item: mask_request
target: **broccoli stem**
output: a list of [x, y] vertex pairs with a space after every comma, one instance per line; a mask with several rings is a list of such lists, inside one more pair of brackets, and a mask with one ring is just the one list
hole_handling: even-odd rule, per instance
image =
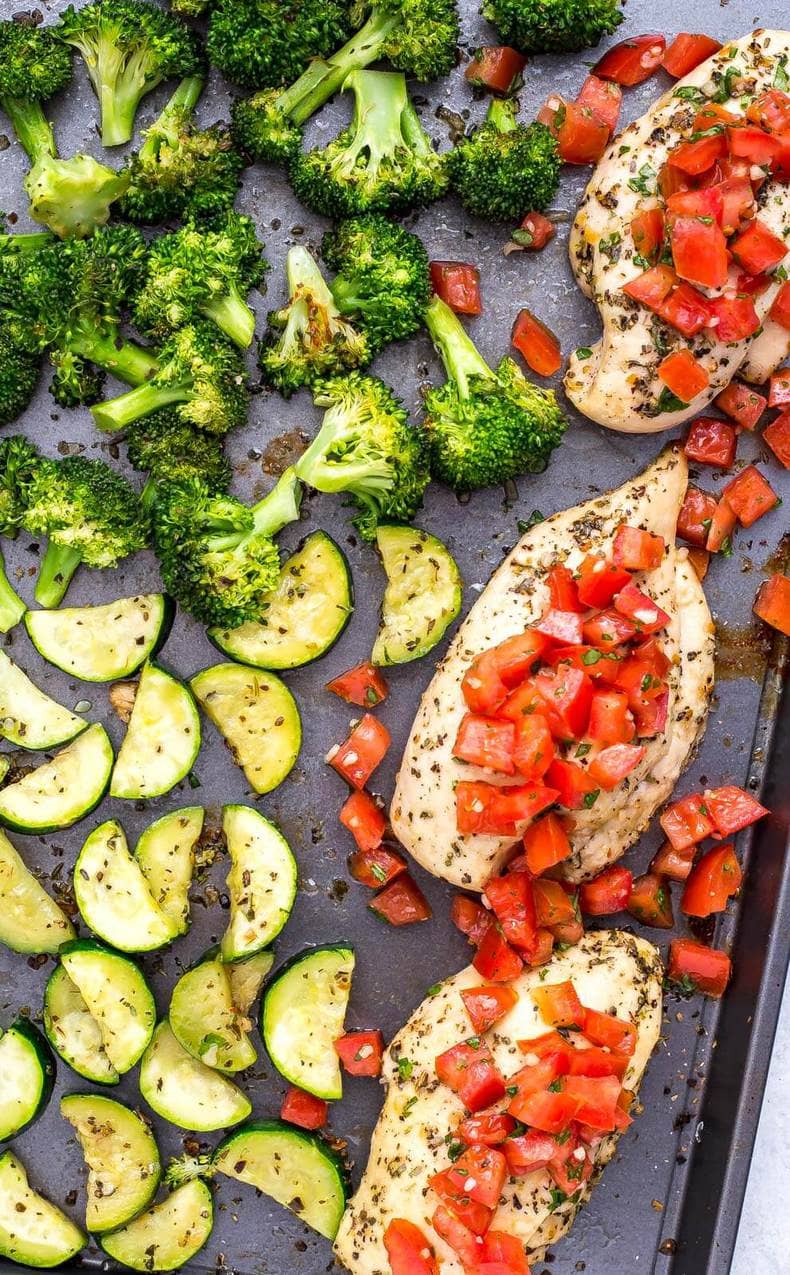
[[490, 104], [487, 115], [487, 121], [495, 127], [500, 133], [508, 133], [514, 131], [518, 126], [517, 114], [519, 107], [517, 99], [513, 98], [493, 98]]
[[273, 537], [286, 525], [298, 519], [300, 511], [302, 488], [294, 466], [285, 470], [272, 491], [252, 508], [254, 533]]
[[100, 105], [101, 132], [102, 144], [107, 148], [127, 143], [133, 136], [136, 114], [141, 100], [148, 88], [146, 55], [143, 50], [134, 54], [121, 64], [122, 58], [110, 41], [101, 41], [95, 67], [88, 65]]
[[5, 250], [27, 252], [34, 252], [53, 243], [54, 235], [46, 230], [41, 232], [28, 232], [13, 234], [0, 234], [0, 251]]
[[45, 117], [42, 107], [38, 101], [5, 96], [0, 104], [11, 121], [16, 136], [33, 164], [44, 158], [55, 158], [57, 153], [52, 127]]
[[155, 161], [162, 139], [172, 137], [177, 131], [181, 118], [192, 113], [203, 91], [205, 80], [203, 76], [192, 76], [183, 80], [165, 105], [158, 118], [147, 132], [145, 139], [138, 153], [141, 161]]
[[294, 300], [300, 291], [306, 292], [321, 306], [330, 310], [334, 309], [332, 295], [317, 262], [311, 253], [303, 245], [293, 245], [288, 252], [286, 262], [286, 275], [290, 299]]
[[337, 51], [328, 60], [314, 59], [300, 77], [277, 98], [278, 108], [295, 124], [304, 124], [338, 91], [351, 71], [364, 68], [378, 59], [389, 36], [398, 24], [398, 17], [375, 8], [366, 23]]
[[68, 344], [71, 351], [130, 385], [139, 386], [150, 380], [157, 373], [159, 365], [150, 352], [133, 343], [119, 341], [116, 335], [109, 335], [93, 330], [74, 333]]
[[81, 554], [72, 548], [56, 544], [50, 541], [41, 565], [35, 591], [35, 600], [43, 607], [50, 609], [58, 607], [63, 598], [82, 559]]
[[460, 396], [464, 399], [470, 398], [470, 379], [474, 376], [495, 380], [495, 374], [482, 357], [455, 313], [438, 297], [434, 297], [425, 311], [425, 322], [436, 349], [443, 361], [448, 377], [456, 382]]
[[26, 610], [25, 605], [13, 589], [8, 579], [2, 555], [0, 552], [0, 632], [7, 633], [19, 623]]
[[[367, 154], [370, 169], [376, 169], [384, 158], [395, 154], [403, 146], [404, 136], [401, 126], [401, 119], [408, 105], [408, 96], [405, 77], [402, 73], [356, 70], [347, 77], [344, 87], [350, 88], [355, 94], [355, 106], [353, 124], [353, 138], [349, 146], [343, 150], [332, 166], [349, 175], [356, 169], [361, 154]], [[417, 119], [418, 131], [422, 131]]]
[[115, 432], [152, 413], [163, 407], [186, 401], [190, 396], [191, 382], [180, 384], [176, 382], [163, 385], [151, 382], [142, 384], [126, 393], [97, 405], [91, 409], [97, 428], [107, 432]]
[[232, 285], [227, 294], [201, 307], [201, 312], [210, 319], [236, 344], [243, 349], [248, 348], [252, 342], [254, 334], [255, 316], [236, 287]]

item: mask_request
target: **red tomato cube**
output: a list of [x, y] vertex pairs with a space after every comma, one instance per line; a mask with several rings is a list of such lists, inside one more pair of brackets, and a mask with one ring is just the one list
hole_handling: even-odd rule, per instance
[[636, 254], [653, 265], [660, 253], [664, 237], [665, 224], [663, 211], [657, 207], [640, 211], [635, 215], [630, 224], [630, 228]]
[[448, 261], [432, 261], [430, 265], [431, 281], [434, 294], [441, 298], [455, 313], [478, 315], [483, 311], [480, 293], [480, 275], [477, 267], [467, 263]]
[[615, 609], [636, 625], [638, 632], [647, 634], [656, 632], [669, 624], [671, 618], [657, 603], [633, 584], [628, 584], [617, 595], [614, 600]]
[[519, 228], [513, 232], [511, 238], [520, 248], [530, 251], [538, 251], [543, 249], [556, 233], [556, 226], [540, 212], [529, 212], [523, 219]]
[[735, 428], [725, 422], [710, 417], [701, 417], [692, 422], [685, 444], [684, 449], [688, 458], [699, 463], [727, 469], [731, 467], [735, 458], [737, 443], [737, 434]]
[[576, 99], [577, 106], [590, 109], [607, 127], [611, 135], [616, 131], [622, 103], [622, 92], [614, 82], [602, 79], [591, 73], [586, 78]]
[[424, 1233], [415, 1225], [408, 1220], [395, 1218], [389, 1222], [383, 1237], [392, 1275], [437, 1275], [438, 1266], [433, 1249]]
[[692, 939], [676, 939], [671, 943], [667, 973], [670, 980], [679, 984], [685, 989], [703, 992], [716, 998], [721, 997], [729, 981], [731, 970], [730, 957], [723, 951], [710, 948]]
[[790, 330], [790, 281], [782, 284], [772, 304], [770, 311], [770, 318], [783, 327]]
[[728, 260], [726, 239], [720, 226], [715, 223], [702, 222], [699, 218], [677, 217], [671, 226], [670, 235], [673, 260], [677, 274], [691, 283], [710, 288], [720, 288], [725, 286], [728, 276]]
[[700, 842], [714, 833], [715, 827], [705, 801], [701, 795], [695, 794], [677, 800], [667, 807], [660, 817], [660, 824], [671, 845], [677, 850], [682, 851]]
[[526, 863], [528, 870], [533, 876], [537, 876], [569, 857], [572, 851], [565, 826], [560, 816], [550, 812], [534, 822], [525, 832], [523, 840]]
[[353, 878], [361, 884], [375, 890], [387, 885], [396, 877], [406, 870], [405, 860], [392, 848], [382, 845], [373, 849], [361, 850], [349, 856], [349, 869]]
[[768, 406], [782, 408], [790, 406], [790, 367], [780, 368], [780, 369], [771, 376], [769, 386]]
[[674, 352], [663, 359], [658, 369], [658, 376], [672, 393], [684, 403], [689, 404], [709, 386], [709, 377], [706, 371], [698, 362], [690, 350], [684, 349]]
[[356, 791], [351, 794], [342, 807], [339, 817], [341, 824], [351, 832], [360, 851], [374, 851], [381, 845], [386, 829], [386, 816], [370, 795], [363, 791]]
[[470, 713], [466, 713], [461, 723], [453, 749], [453, 757], [507, 775], [515, 774], [513, 755], [515, 744], [515, 725], [511, 722]]
[[634, 879], [626, 909], [643, 925], [656, 928], [672, 928], [674, 921], [671, 896], [669, 885], [662, 877], [651, 871]]
[[724, 494], [742, 526], [748, 527], [778, 505], [778, 497], [768, 481], [754, 465], [749, 465], [724, 488]]
[[543, 322], [526, 309], [521, 309], [515, 321], [511, 336], [512, 343], [534, 373], [548, 378], [558, 372], [562, 364], [562, 355], [558, 339]]
[[[630, 582], [630, 573], [600, 553], [593, 553], [585, 556], [578, 569], [578, 589], [580, 601], [586, 606], [598, 608], [607, 606], [617, 592]], [[581, 644], [583, 634], [580, 624], [578, 638], [569, 639]]]
[[771, 270], [781, 262], [787, 254], [788, 248], [784, 241], [774, 234], [759, 217], [755, 217], [749, 224], [730, 244], [730, 250], [738, 263], [751, 274], [755, 275]]
[[637, 1040], [637, 1030], [632, 1024], [613, 1015], [587, 1008], [585, 1014], [584, 1034], [593, 1044], [610, 1050], [614, 1053], [631, 1057], [635, 1052]]
[[701, 548], [705, 547], [711, 521], [717, 506], [716, 498], [689, 483], [683, 506], [678, 518], [677, 533], [680, 538]]
[[751, 387], [737, 381], [733, 381], [714, 399], [715, 405], [744, 429], [753, 430], [766, 407], [767, 399]]
[[530, 993], [537, 1006], [544, 1021], [552, 1028], [570, 1028], [581, 1029], [584, 1019], [584, 1010], [572, 982], [568, 980], [558, 984], [547, 984], [531, 989]]
[[662, 59], [662, 67], [675, 79], [684, 78], [702, 62], [717, 52], [721, 47], [720, 43], [708, 36], [703, 34], [679, 33], [667, 48]]
[[709, 299], [708, 303], [711, 314], [711, 318], [708, 326], [715, 331], [718, 340], [726, 344], [739, 342], [755, 334], [761, 325], [751, 297], [733, 292], [726, 292], [721, 296]]
[[281, 1105], [280, 1115], [283, 1120], [307, 1130], [317, 1130], [327, 1123], [328, 1111], [328, 1106], [327, 1102], [292, 1085], [288, 1088]]
[[758, 591], [753, 608], [755, 614], [766, 623], [790, 637], [790, 578], [781, 574], [775, 574], [762, 583]]
[[771, 423], [763, 432], [763, 440], [771, 449], [784, 468], [790, 468], [790, 410], [786, 410]]
[[383, 1039], [380, 1030], [362, 1031], [346, 1033], [335, 1042], [334, 1046], [345, 1071], [351, 1076], [377, 1077], [381, 1074], [383, 1058]]
[[677, 283], [677, 275], [672, 268], [664, 264], [660, 264], [651, 267], [624, 285], [622, 291], [634, 300], [653, 310], [658, 310]]
[[607, 791], [614, 789], [639, 765], [646, 753], [646, 746], [629, 743], [616, 743], [604, 749], [593, 758], [588, 769], [589, 777]]
[[339, 745], [329, 759], [330, 765], [353, 787], [360, 790], [365, 787], [372, 774], [384, 758], [391, 742], [391, 738], [385, 726], [370, 714], [366, 713], [343, 744]]
[[368, 905], [373, 912], [393, 926], [398, 927], [428, 920], [432, 917], [431, 909], [421, 890], [407, 873], [402, 873], [379, 893]]
[[388, 686], [380, 670], [368, 662], [364, 662], [326, 684], [326, 689], [348, 702], [366, 708], [375, 707], [386, 699], [388, 692]]
[[556, 758], [549, 768], [546, 777], [558, 794], [557, 799], [560, 805], [570, 810], [592, 807], [600, 792], [599, 785], [589, 776], [588, 772], [575, 762]]
[[725, 786], [719, 788], [705, 791], [704, 797], [706, 808], [715, 826], [716, 832], [721, 836], [731, 836], [767, 815], [769, 811], [753, 797], [742, 789], [735, 786]]
[[724, 910], [729, 899], [739, 891], [742, 880], [742, 872], [732, 845], [728, 844], [713, 849], [704, 854], [692, 869], [685, 886], [681, 901], [681, 910], [688, 916], [704, 918]]
[[605, 79], [610, 79], [624, 86], [632, 86], [642, 82], [651, 76], [662, 63], [666, 47], [666, 41], [663, 35], [646, 34], [631, 37], [615, 45], [602, 56], [593, 68], [596, 75]]
[[627, 869], [619, 865], [614, 865], [605, 869], [592, 880], [581, 885], [579, 892], [579, 901], [582, 912], [587, 915], [594, 916], [607, 915], [621, 911], [627, 906], [631, 891], [633, 879], [632, 873]]
[[474, 1112], [485, 1109], [505, 1096], [505, 1083], [495, 1063], [490, 1048], [476, 1038], [474, 1043], [462, 1042], [437, 1056], [435, 1063], [437, 1078], [457, 1094], [469, 1111]]
[[506, 941], [498, 924], [490, 924], [481, 940], [473, 964], [478, 973], [484, 978], [493, 982], [507, 983], [513, 980], [521, 973], [523, 966], [523, 959]]
[[497, 93], [508, 95], [518, 87], [527, 58], [511, 46], [484, 46], [475, 50], [471, 60], [465, 70], [465, 77], [471, 84], [486, 88]]
[[710, 524], [706, 545], [706, 551], [711, 552], [730, 552], [732, 547], [732, 535], [737, 524], [737, 516], [725, 496], [716, 505]]
[[661, 564], [666, 547], [663, 537], [653, 534], [646, 530], [622, 524], [616, 531], [613, 544], [613, 560], [616, 565], [627, 570], [653, 570]]
[[473, 1027], [476, 1034], [481, 1035], [507, 1014], [517, 1003], [518, 997], [515, 991], [508, 986], [482, 985], [477, 987], [462, 990], [461, 996]]

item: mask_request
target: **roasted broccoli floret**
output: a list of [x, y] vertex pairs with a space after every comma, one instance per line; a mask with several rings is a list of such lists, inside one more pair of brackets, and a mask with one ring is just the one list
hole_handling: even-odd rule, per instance
[[171, 0], [171, 9], [175, 12], [182, 16], [196, 18], [201, 16], [212, 6], [212, 0]]
[[347, 39], [351, 31], [348, 0], [219, 0], [211, 14], [207, 39], [207, 49], [210, 60], [228, 80], [243, 87], [254, 89], [286, 85], [298, 77], [312, 58], [326, 57]]
[[147, 251], [141, 233], [131, 226], [103, 227], [89, 239], [50, 243], [31, 251], [0, 251], [0, 324], [19, 347], [33, 354], [49, 353], [56, 370], [52, 393], [63, 406], [92, 401], [102, 384], [90, 364], [109, 372], [133, 386], [142, 383], [156, 371], [158, 363], [150, 352], [119, 337], [121, 318], [130, 298], [138, 288]]
[[245, 366], [238, 350], [220, 334], [215, 324], [203, 320], [187, 325], [174, 333], [160, 348], [158, 363], [159, 369], [151, 379], [125, 394], [96, 405], [91, 411], [99, 429], [111, 432], [120, 430], [162, 408], [174, 405], [178, 418], [208, 432], [222, 435], [246, 421], [249, 398]]
[[319, 433], [297, 462], [296, 473], [307, 485], [326, 493], [347, 493], [358, 512], [353, 522], [363, 539], [373, 540], [379, 522], [409, 522], [419, 507], [429, 478], [421, 435], [410, 427], [407, 415], [390, 389], [378, 379], [354, 372], [346, 377], [317, 382], [313, 392], [316, 405], [327, 409]]
[[221, 495], [200, 477], [159, 484], [155, 490], [152, 505], [152, 519], [154, 543], [166, 589], [202, 623], [232, 628], [259, 617], [267, 595], [279, 582], [280, 556], [273, 538], [287, 523], [297, 520], [302, 490], [293, 470], [288, 469], [268, 496], [251, 508], [230, 496]]
[[373, 355], [392, 342], [410, 337], [421, 327], [431, 291], [428, 255], [422, 241], [414, 234], [382, 215], [374, 214], [345, 221], [325, 234], [322, 243], [322, 257], [337, 274], [330, 288], [340, 313], [351, 318], [364, 332]]
[[233, 104], [233, 124], [239, 144], [254, 160], [287, 164], [295, 160], [301, 148], [303, 126], [341, 87], [351, 72], [368, 66], [382, 58], [388, 59], [396, 68], [421, 81], [435, 79], [449, 72], [454, 64], [459, 30], [456, 0], [379, 0], [372, 4], [367, 0], [354, 0], [351, 17], [360, 19], [367, 15], [367, 20], [345, 45], [325, 61], [316, 58], [288, 89], [270, 88]]
[[482, 15], [496, 26], [503, 43], [513, 46], [526, 53], [552, 52], [556, 53], [575, 52], [598, 44], [603, 35], [612, 33], [624, 19], [617, 0], [484, 0], [481, 9]]
[[0, 427], [10, 424], [26, 409], [34, 393], [38, 380], [40, 368], [40, 360], [37, 356], [22, 348], [2, 326], [0, 326]]
[[62, 460], [40, 459], [26, 491], [23, 525], [30, 534], [47, 536], [48, 545], [40, 567], [35, 596], [40, 605], [51, 608], [59, 605], [79, 564], [100, 568], [114, 567], [125, 557], [145, 547], [148, 540], [147, 520], [138, 496], [126, 479], [101, 461], [79, 456], [69, 456]]
[[373, 212], [406, 212], [434, 201], [446, 193], [448, 180], [446, 160], [434, 150], [410, 100], [403, 72], [353, 71], [343, 86], [354, 91], [355, 105], [353, 123], [326, 147], [299, 154], [290, 167], [290, 177], [296, 195], [308, 208], [328, 217], [347, 217]]
[[71, 6], [61, 15], [59, 37], [82, 55], [100, 105], [102, 144], [107, 147], [123, 144], [132, 138], [137, 110], [141, 99], [164, 80], [189, 76], [199, 70], [201, 58], [198, 39], [177, 17], [144, 0], [97, 0], [79, 9]]
[[454, 312], [438, 297], [432, 300], [426, 312], [426, 323], [449, 377], [444, 385], [426, 392], [424, 426], [432, 474], [462, 493], [498, 484], [527, 472], [543, 472], [553, 449], [560, 443], [567, 425], [552, 391], [542, 389], [529, 382], [511, 358], [503, 357], [495, 373], [485, 362]]
[[0, 24], [0, 105], [10, 120], [20, 143], [30, 159], [31, 167], [24, 181], [32, 218], [64, 238], [86, 236], [109, 219], [110, 205], [124, 193], [128, 179], [83, 154], [66, 160], [58, 157], [53, 131], [44, 114], [42, 103], [62, 90], [71, 78], [71, 52], [54, 38], [51, 30], [3, 20]]
[[492, 221], [521, 219], [528, 211], [544, 210], [554, 197], [559, 183], [560, 161], [556, 140], [546, 126], [537, 122], [526, 125], [517, 122], [518, 103], [513, 99], [494, 98], [491, 102], [486, 120], [448, 154], [448, 162], [451, 184], [467, 211], [473, 215]]
[[234, 141], [228, 126], [219, 122], [205, 129], [198, 128], [192, 112], [205, 83], [201, 76], [194, 76], [183, 80], [156, 121], [147, 131], [141, 149], [131, 156], [125, 168], [131, 183], [120, 204], [121, 213], [130, 220], [145, 224], [155, 224], [190, 217], [194, 219], [212, 218], [232, 208], [238, 192], [245, 162]]
[[244, 297], [260, 281], [268, 267], [252, 219], [230, 211], [220, 222], [205, 226], [191, 222], [179, 231], [161, 237], [151, 244], [143, 284], [136, 298], [133, 312], [136, 324], [149, 334], [160, 339], [187, 323], [202, 317], [212, 320], [228, 338], [242, 348], [250, 346], [254, 334], [255, 316]]
[[340, 315], [328, 286], [313, 256], [301, 245], [289, 249], [286, 268], [290, 300], [285, 307], [269, 314], [269, 329], [260, 348], [259, 362], [266, 382], [277, 388], [286, 399], [300, 387], [313, 384], [318, 379], [340, 375], [345, 371], [366, 366], [371, 357], [367, 339]]
[[232, 469], [225, 455], [222, 436], [197, 430], [179, 417], [173, 409], [167, 408], [156, 412], [132, 424], [125, 433], [128, 459], [135, 469], [148, 473], [155, 482], [201, 478], [215, 491], [226, 491], [230, 484]]
[[[27, 500], [27, 491], [39, 460], [37, 449], [22, 435], [14, 435], [0, 441], [0, 533], [14, 539], [23, 521]], [[8, 580], [2, 555], [0, 552], [0, 633], [8, 632], [21, 620], [26, 608]]]

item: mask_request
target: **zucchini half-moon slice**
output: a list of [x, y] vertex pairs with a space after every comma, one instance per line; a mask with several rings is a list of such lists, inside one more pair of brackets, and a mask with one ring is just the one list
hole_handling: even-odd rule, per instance
[[130, 676], [157, 653], [169, 634], [175, 611], [173, 601], [162, 593], [123, 598], [104, 605], [27, 611], [24, 618], [30, 639], [44, 659], [70, 675], [87, 682], [107, 682]]
[[84, 818], [99, 804], [107, 788], [113, 763], [113, 752], [107, 733], [100, 724], [93, 724], [49, 761], [15, 781], [0, 789], [0, 824], [23, 833], [43, 833], [66, 829]]

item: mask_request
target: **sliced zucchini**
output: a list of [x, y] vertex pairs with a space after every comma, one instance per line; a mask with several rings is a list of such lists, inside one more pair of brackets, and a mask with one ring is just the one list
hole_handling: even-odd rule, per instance
[[122, 1075], [137, 1062], [151, 1039], [155, 1024], [155, 1006], [151, 991], [140, 969], [125, 956], [107, 949], [93, 940], [78, 939], [63, 946], [60, 954], [63, 965], [99, 1026], [104, 1050], [114, 1068]]
[[74, 892], [79, 911], [87, 925], [100, 937], [121, 951], [138, 952], [154, 950], [172, 941], [181, 930], [159, 906], [152, 895], [141, 867], [129, 851], [123, 829], [117, 821], [111, 820], [100, 824], [87, 838], [76, 860], [74, 871]]
[[287, 841], [277, 828], [251, 807], [234, 805], [223, 808], [223, 828], [232, 865], [227, 880], [230, 903], [230, 919], [221, 943], [222, 960], [228, 962], [238, 961], [268, 946], [285, 925], [296, 897], [298, 872], [297, 866]]
[[233, 1004], [241, 1014], [248, 1014], [257, 998], [274, 961], [274, 954], [270, 951], [261, 951], [229, 966]]
[[462, 600], [462, 581], [455, 561], [443, 543], [428, 533], [408, 526], [385, 525], [378, 528], [376, 540], [388, 580], [382, 606], [381, 625], [373, 649], [372, 660], [375, 665], [394, 665], [414, 660], [428, 653], [440, 641], [448, 627], [458, 615]]
[[1, 785], [11, 767], [11, 761], [6, 755], [0, 754], [0, 785]]
[[121, 1077], [111, 1062], [104, 1047], [102, 1032], [81, 994], [62, 965], [58, 965], [48, 979], [44, 999], [44, 1028], [47, 1038], [58, 1055], [77, 1073], [94, 1082], [107, 1085], [116, 1085]]
[[142, 833], [135, 850], [135, 857], [146, 879], [149, 889], [158, 905], [176, 928], [176, 933], [183, 934], [189, 929], [190, 921], [189, 894], [194, 868], [195, 846], [202, 832], [205, 812], [201, 806], [182, 808], [162, 817]]
[[201, 739], [199, 715], [192, 695], [184, 684], [154, 664], [147, 663], [140, 677], [131, 717], [113, 772], [110, 790], [110, 796], [132, 799], [147, 799], [164, 795], [189, 773], [199, 752]]
[[173, 989], [169, 1013], [170, 1026], [177, 1040], [191, 1056], [222, 1072], [235, 1073], [253, 1064], [258, 1056], [248, 1034], [251, 1025], [245, 1015], [239, 1013], [233, 1001], [229, 969], [216, 955], [200, 962], [182, 975]]
[[231, 1080], [192, 1056], [179, 1044], [166, 1019], [159, 1023], [141, 1061], [139, 1082], [142, 1095], [152, 1110], [174, 1125], [197, 1132], [211, 1131], [230, 1127], [247, 1118], [252, 1108], [246, 1096]]
[[63, 942], [76, 937], [73, 926], [56, 902], [50, 897], [25, 865], [21, 857], [4, 833], [0, 830], [0, 942], [16, 952], [24, 954], [56, 953]]
[[109, 1256], [126, 1266], [141, 1272], [157, 1272], [177, 1269], [193, 1258], [207, 1242], [213, 1226], [213, 1201], [209, 1187], [201, 1179], [194, 1179], [176, 1188], [169, 1197], [144, 1212], [120, 1229], [102, 1238], [101, 1246]]
[[55, 1078], [55, 1063], [46, 1040], [29, 1020], [21, 1017], [4, 1033], [0, 1032], [0, 1140], [6, 1140], [16, 1135], [38, 1118], [49, 1100]]
[[154, 1137], [140, 1116], [117, 1101], [95, 1094], [73, 1094], [62, 1097], [60, 1104], [61, 1115], [75, 1128], [88, 1169], [86, 1189], [86, 1229], [95, 1234], [102, 1234], [122, 1226], [147, 1207], [156, 1192], [161, 1174], [161, 1162]]
[[45, 660], [78, 679], [91, 682], [106, 682], [130, 676], [159, 650], [169, 634], [175, 609], [171, 600], [161, 593], [122, 598], [105, 605], [30, 611], [26, 612], [24, 619], [30, 639]]
[[347, 1180], [342, 1160], [323, 1138], [277, 1120], [252, 1122], [233, 1132], [219, 1144], [212, 1158], [212, 1167], [217, 1171], [254, 1187], [294, 1212], [302, 1221], [330, 1240], [336, 1236], [347, 1198]]
[[246, 623], [231, 631], [214, 627], [207, 632], [210, 639], [226, 656], [250, 666], [270, 670], [288, 670], [302, 666], [324, 655], [335, 643], [343, 631], [353, 611], [353, 590], [349, 565], [340, 547], [322, 530], [309, 535], [298, 550], [283, 565], [278, 586], [269, 596], [259, 621]]
[[297, 706], [291, 692], [275, 675], [239, 664], [225, 663], [210, 667], [193, 677], [190, 686], [202, 708], [222, 734], [236, 762], [242, 769], [253, 790], [260, 794], [267, 793], [282, 783], [295, 764], [301, 745], [301, 722]]
[[276, 1068], [290, 1082], [320, 1098], [334, 1100], [342, 1097], [342, 1075], [334, 1043], [342, 1034], [355, 960], [353, 948], [338, 945], [309, 949], [297, 955], [282, 968], [268, 986], [263, 999], [261, 1030], [268, 1053]]
[[40, 1268], [54, 1267], [70, 1260], [87, 1244], [87, 1237], [60, 1209], [31, 1188], [24, 1166], [8, 1149], [0, 1157], [0, 1255], [23, 1265]]
[[24, 833], [43, 833], [66, 829], [87, 816], [100, 802], [107, 788], [113, 763], [113, 752], [107, 733], [100, 724], [93, 724], [48, 762], [0, 789], [0, 824]]
[[52, 699], [38, 688], [4, 651], [0, 649], [0, 738], [5, 738], [18, 747], [30, 750], [46, 750], [67, 742], [87, 728], [87, 722]]

